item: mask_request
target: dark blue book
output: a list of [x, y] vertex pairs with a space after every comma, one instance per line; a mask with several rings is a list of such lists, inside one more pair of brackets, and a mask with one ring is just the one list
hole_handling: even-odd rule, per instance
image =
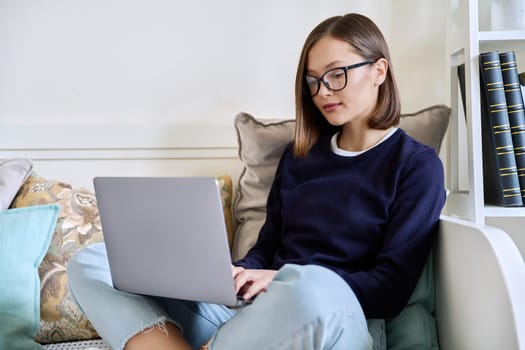
[[[518, 74], [518, 76], [520, 84], [521, 91], [522, 97], [522, 99], [525, 103], [525, 72], [522, 72]], [[525, 203], [524, 204], [525, 206]]]
[[500, 52], [499, 55], [505, 94], [513, 144], [514, 154], [516, 160], [517, 170], [521, 191], [522, 202], [525, 204], [525, 113], [524, 104], [521, 87], [515, 52], [510, 51], [508, 52]]
[[480, 53], [479, 57], [480, 71], [481, 95], [483, 162], [484, 194], [486, 203], [502, 206], [522, 206], [522, 200], [509, 118], [499, 55], [498, 51]]

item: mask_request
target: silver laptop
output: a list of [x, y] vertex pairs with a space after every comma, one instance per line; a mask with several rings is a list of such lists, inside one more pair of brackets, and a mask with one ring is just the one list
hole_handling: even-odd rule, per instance
[[218, 180], [211, 177], [95, 177], [94, 184], [113, 284], [119, 290], [141, 294], [238, 306], [243, 303], [235, 294], [231, 266], [231, 262]]

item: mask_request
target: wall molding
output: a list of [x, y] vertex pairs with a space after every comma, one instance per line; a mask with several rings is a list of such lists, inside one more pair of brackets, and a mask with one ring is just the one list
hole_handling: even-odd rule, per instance
[[1, 126], [0, 149], [2, 155], [6, 152], [74, 152], [85, 153], [90, 151], [97, 155], [104, 151], [116, 152], [123, 151], [123, 155], [132, 151], [158, 150], [162, 153], [167, 151], [180, 150], [196, 153], [200, 150], [208, 150], [212, 149], [223, 152], [237, 148], [237, 140], [234, 125], [147, 125], [107, 126], [103, 125], [77, 126], [11, 126]]
[[230, 174], [235, 180], [240, 170], [240, 162], [238, 158], [237, 137], [233, 125], [206, 125], [108, 126], [102, 125], [92, 126], [73, 126], [0, 126], [0, 159], [17, 158], [29, 158], [33, 160], [35, 171], [44, 176], [67, 181], [90, 188], [93, 176], [182, 176]]

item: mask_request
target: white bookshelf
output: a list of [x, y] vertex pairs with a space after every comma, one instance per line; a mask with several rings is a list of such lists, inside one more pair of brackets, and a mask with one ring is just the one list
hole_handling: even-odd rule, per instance
[[[525, 50], [525, 31], [521, 30], [511, 31], [479, 31], [478, 0], [450, 0], [451, 9], [449, 20], [448, 42], [447, 47], [450, 60], [451, 107], [452, 111], [449, 133], [447, 179], [447, 186], [450, 191], [445, 210], [446, 214], [467, 219], [483, 226], [488, 218], [507, 219], [515, 220], [515, 228], [525, 227], [525, 207], [508, 208], [485, 204], [483, 189], [483, 161], [481, 133], [480, 81], [479, 74], [479, 53], [492, 50], [516, 50], [519, 59], [525, 60], [525, 52], [520, 54], [520, 50]], [[461, 62], [465, 64], [465, 113], [464, 113], [458, 86], [457, 67]], [[525, 70], [523, 63], [520, 69]]]

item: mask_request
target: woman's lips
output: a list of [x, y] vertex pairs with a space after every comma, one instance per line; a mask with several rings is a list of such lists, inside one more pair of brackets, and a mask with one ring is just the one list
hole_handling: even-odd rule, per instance
[[340, 103], [328, 103], [323, 105], [323, 110], [327, 112], [332, 112], [336, 110], [340, 105]]

